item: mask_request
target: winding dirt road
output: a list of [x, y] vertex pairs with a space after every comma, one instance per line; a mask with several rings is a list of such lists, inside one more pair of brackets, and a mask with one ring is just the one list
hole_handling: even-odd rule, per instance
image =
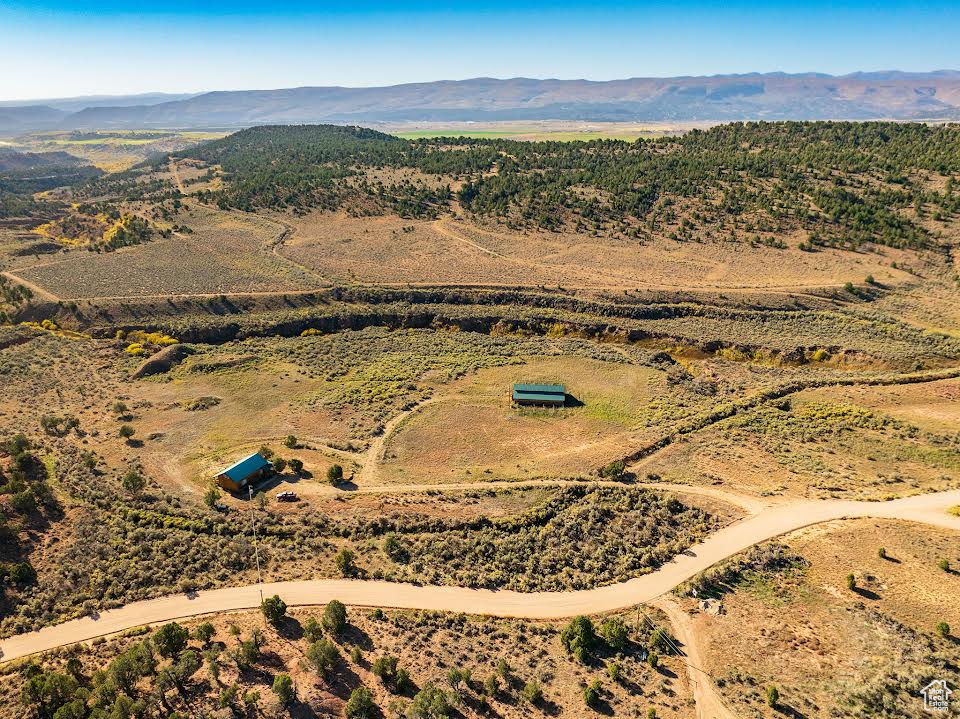
[[889, 502], [825, 501], [802, 501], [769, 507], [725, 527], [653, 573], [621, 583], [583, 591], [530, 593], [343, 579], [294, 581], [226, 588], [133, 603], [92, 617], [82, 618], [7, 639], [0, 644], [2, 662], [147, 624], [153, 624], [205, 614], [255, 608], [264, 596], [278, 594], [291, 606], [322, 604], [336, 598], [350, 605], [460, 612], [522, 618], [562, 618], [579, 614], [597, 614], [649, 602], [712, 565], [755, 544], [812, 524], [847, 518], [886, 518], [908, 520], [960, 531], [960, 518], [946, 513], [950, 507], [960, 504], [960, 489], [947, 492], [919, 495]]

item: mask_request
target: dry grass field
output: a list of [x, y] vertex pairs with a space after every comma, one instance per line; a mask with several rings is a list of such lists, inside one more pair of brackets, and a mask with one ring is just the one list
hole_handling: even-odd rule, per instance
[[[933, 678], [955, 679], [960, 650], [956, 636], [939, 636], [936, 625], [960, 626], [960, 576], [938, 568], [941, 559], [960, 560], [960, 548], [953, 534], [903, 523], [859, 520], [812, 528], [784, 538], [788, 554], [798, 558], [793, 568], [745, 570], [720, 597], [726, 612], [718, 616], [696, 614], [695, 623], [711, 672], [732, 709], [741, 717], [926, 717], [919, 691]], [[768, 686], [777, 686], [781, 698], [777, 708], [766, 707], [765, 693]], [[854, 575], [854, 590], [846, 586], [849, 574]], [[694, 612], [695, 601], [687, 600], [687, 607]], [[882, 547], [886, 557], [877, 556]]]
[[890, 266], [914, 255], [891, 249], [876, 254], [827, 251], [812, 253], [796, 250], [803, 237], [788, 241], [788, 250], [721, 241], [694, 243], [660, 239], [643, 244], [600, 234], [512, 231], [503, 227], [483, 227], [469, 221], [446, 218], [434, 221], [408, 220], [394, 216], [359, 218], [340, 214], [315, 213], [290, 221], [296, 231], [282, 249], [282, 253], [336, 282], [415, 284], [545, 285], [592, 289], [785, 289], [794, 291], [862, 282], [869, 274], [884, 284], [899, 284], [911, 279], [909, 274]]
[[[770, 380], [770, 371], [754, 371], [737, 363], [686, 360], [691, 371], [681, 382], [662, 368], [646, 364], [648, 355], [637, 349], [567, 338], [491, 337], [469, 333], [370, 330], [284, 339], [258, 339], [218, 346], [202, 346], [170, 373], [129, 384], [124, 395], [137, 410], [138, 433], [155, 438], [135, 454], [158, 477], [199, 493], [215, 470], [264, 444], [282, 455], [290, 453], [279, 444], [290, 434], [300, 441], [296, 454], [308, 472], [320, 480], [333, 462], [341, 464], [360, 486], [472, 483], [499, 480], [586, 477], [623, 453], [657, 440], [667, 428]], [[553, 410], [511, 407], [509, 394], [514, 382], [550, 380], [568, 385], [569, 407]], [[299, 482], [298, 491], [310, 497], [313, 482]], [[110, 432], [117, 419], [108, 416], [103, 431]]]
[[960, 482], [960, 450], [954, 415], [960, 410], [957, 379], [945, 381], [887, 387], [855, 387], [820, 389], [800, 392], [779, 403], [764, 406], [720, 422], [640, 463], [636, 469], [657, 471], [670, 480], [723, 485], [754, 493], [878, 499], [923, 491], [955, 488]]
[[[645, 367], [573, 358], [530, 358], [521, 365], [481, 370], [476, 374], [433, 393], [430, 404], [409, 416], [386, 441], [379, 477], [394, 482], [452, 482], [475, 479], [497, 479], [583, 475], [607, 462], [620, 446], [638, 444], [656, 437], [669, 392], [664, 372]], [[510, 392], [514, 381], [549, 381], [566, 385], [572, 406], [560, 409], [511, 408]], [[672, 419], [696, 408], [695, 399], [686, 407], [670, 404]]]
[[[588, 478], [609, 462], [649, 445], [675, 430], [778, 383], [841, 375], [830, 369], [787, 368], [678, 353], [679, 365], [650, 363], [651, 353], [634, 346], [567, 337], [489, 336], [480, 333], [370, 328], [358, 331], [288, 338], [266, 337], [222, 344], [191, 344], [193, 353], [167, 372], [134, 381], [129, 378], [143, 358], [126, 352], [130, 340], [92, 340], [36, 330], [19, 330], [25, 340], [2, 351], [11, 387], [10, 408], [21, 428], [37, 427], [43, 415], [77, 416], [100, 452], [117, 469], [137, 462], [164, 488], [197, 504], [214, 472], [262, 446], [302, 461], [307, 479], [286, 476], [299, 494], [310, 499], [326, 497], [325, 472], [337, 462], [359, 487], [478, 483], [500, 480]], [[954, 421], [957, 379], [897, 386], [860, 386], [804, 390], [707, 424], [631, 466], [641, 480], [651, 474], [672, 482], [726, 486], [746, 493], [879, 498], [958, 486], [960, 462]], [[566, 384], [572, 400], [562, 409], [515, 408], [508, 399], [512, 384], [525, 381], [554, 381]], [[113, 439], [123, 423], [135, 427], [137, 443]], [[281, 444], [289, 434], [298, 440], [294, 451]], [[115, 400], [128, 406], [124, 413], [110, 409]], [[39, 371], [56, 365], [56, 374]]]
[[[605, 441], [577, 465], [577, 474], [613, 457], [619, 449], [611, 438], [642, 426], [655, 426], [674, 404], [678, 413], [694, 411], [703, 397], [683, 388], [667, 390], [663, 371], [628, 363], [645, 359], [645, 353], [573, 339], [495, 337], [424, 330], [394, 332], [373, 328], [361, 331], [293, 338], [265, 338], [221, 345], [194, 345], [195, 352], [167, 373], [138, 380], [128, 378], [143, 358], [126, 353], [130, 341], [71, 338], [39, 330], [17, 330], [23, 341], [3, 349], [4, 367], [12, 387], [7, 396], [23, 428], [37, 427], [43, 414], [76, 415], [86, 431], [102, 438], [114, 437], [124, 422], [134, 426], [140, 443], [96, 440], [100, 451], [120, 468], [135, 460], [173, 491], [199, 497], [213, 471], [266, 444], [282, 455], [292, 454], [280, 444], [291, 433], [300, 441], [295, 453], [319, 482], [332, 462], [343, 464], [348, 474], [369, 463], [380, 464], [367, 450], [384, 437], [384, 425], [420, 403], [435, 398], [461, 412], [473, 412], [477, 403], [489, 405], [500, 419], [502, 438], [518, 442], [532, 425], [540, 428], [541, 441], [558, 445], [556, 459], [540, 468], [547, 475], [565, 474], [559, 438], [572, 427], [581, 426], [581, 442]], [[584, 406], [562, 410], [559, 419], [526, 409], [524, 417], [502, 400], [520, 377], [561, 375]], [[430, 464], [397, 480], [408, 484], [448, 481], [453, 464]], [[477, 475], [474, 480], [525, 477], [505, 463], [496, 475]], [[441, 431], [426, 442], [427, 452], [441, 448], [448, 439]], [[42, 372], [40, 358], [56, 366], [56, 373]], [[473, 439], [476, 454], [484, 447], [479, 434]], [[129, 409], [120, 413], [111, 408], [117, 400]], [[631, 386], [630, 399], [619, 396], [623, 386]], [[309, 495], [308, 482], [300, 482], [302, 492]], [[96, 358], [97, 371], [91, 371], [91, 358]]]
[[[361, 484], [419, 484], [582, 475], [611, 460], [623, 444], [637, 444], [655, 436], [659, 423], [701, 409], [706, 398], [688, 390], [668, 388], [663, 371], [628, 363], [630, 355], [615, 347], [601, 348], [584, 341], [557, 339], [488, 339], [444, 333], [368, 331], [288, 339], [258, 340], [202, 349], [162, 379], [145, 379], [126, 387], [124, 397], [135, 410], [138, 433], [156, 438], [135, 454], [157, 477], [168, 477], [174, 484], [200, 491], [213, 471], [263, 444], [282, 453], [281, 441], [292, 433], [303, 446], [295, 453], [318, 480], [335, 461], [351, 473], [363, 469]], [[508, 395], [514, 381], [551, 377], [567, 383], [576, 405], [556, 411], [511, 408]], [[111, 432], [118, 420], [106, 416], [102, 431]], [[399, 417], [403, 422], [386, 430], [385, 425]]]
[[179, 234], [109, 253], [93, 253], [77, 249], [62, 258], [44, 260], [33, 265], [17, 267], [15, 274], [65, 300], [100, 298], [134, 298], [148, 296], [213, 295], [242, 292], [280, 292], [304, 289], [317, 284], [316, 279], [271, 254], [271, 245], [283, 228], [268, 220], [232, 213], [227, 213], [195, 205], [178, 219], [193, 231], [189, 234]]
[[281, 250], [283, 255], [303, 264], [334, 281], [343, 283], [430, 284], [539, 284], [540, 275], [530, 277], [524, 268], [444, 233], [433, 223], [405, 220], [395, 217], [359, 218], [322, 215], [292, 221], [296, 232]]
[[858, 406], [878, 415], [885, 415], [904, 425], [911, 434], [948, 435], [956, 432], [960, 421], [960, 380], [945, 380], [921, 384], [880, 387], [849, 387], [805, 392], [799, 397], [812, 402], [832, 402]]

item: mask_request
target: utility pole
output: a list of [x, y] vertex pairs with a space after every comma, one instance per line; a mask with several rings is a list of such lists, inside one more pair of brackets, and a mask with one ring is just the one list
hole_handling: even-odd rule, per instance
[[262, 604], [263, 600], [262, 577], [259, 559], [255, 512], [254, 513], [252, 486], [248, 483], [248, 494], [251, 510], [251, 523], [253, 534], [258, 581], [261, 603]]

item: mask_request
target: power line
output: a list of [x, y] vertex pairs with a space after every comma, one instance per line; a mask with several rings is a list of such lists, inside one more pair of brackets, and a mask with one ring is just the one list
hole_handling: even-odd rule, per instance
[[670, 650], [678, 657], [680, 661], [688, 667], [693, 669], [703, 674], [708, 678], [713, 679], [712, 674], [700, 667], [691, 663], [686, 656], [681, 651], [680, 647], [674, 641], [669, 632], [655, 624], [646, 613], [643, 613], [643, 618], [650, 626], [655, 631], [660, 630], [662, 635]]
[[261, 601], [261, 605], [263, 601], [263, 583], [259, 559], [257, 533], [256, 528], [256, 519], [253, 504], [253, 499], [252, 486], [248, 483], [248, 496], [250, 503], [251, 517], [251, 521], [254, 543], [256, 564], [258, 579], [258, 583]]

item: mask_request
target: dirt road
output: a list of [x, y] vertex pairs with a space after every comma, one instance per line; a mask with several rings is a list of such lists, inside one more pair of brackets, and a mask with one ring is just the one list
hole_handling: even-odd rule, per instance
[[374, 438], [363, 457], [361, 470], [358, 474], [357, 481], [367, 483], [377, 481], [380, 476], [380, 468], [382, 463], [387, 442], [398, 428], [407, 418], [429, 405], [440, 400], [436, 396], [421, 401], [410, 408], [396, 415], [385, 424], [382, 432]]
[[170, 172], [173, 177], [176, 188], [183, 196], [188, 194], [182, 181], [182, 179], [179, 173], [179, 169], [175, 161], [172, 158], [169, 163], [169, 168]]
[[340, 496], [355, 494], [372, 494], [411, 493], [436, 491], [450, 493], [471, 490], [523, 489], [539, 487], [564, 487], [573, 486], [631, 488], [640, 488], [709, 497], [742, 508], [749, 514], [756, 514], [783, 500], [776, 497], [762, 498], [711, 487], [660, 482], [648, 482], [626, 483], [620, 481], [591, 479], [537, 479], [533, 480], [463, 482], [447, 484], [419, 484], [367, 485], [345, 489], [324, 485], [318, 485], [313, 495]]
[[36, 284], [21, 278], [11, 272], [0, 272], [6, 279], [23, 286], [30, 290], [36, 298], [50, 302], [60, 302], [61, 298], [40, 286]]
[[685, 656], [684, 660], [693, 689], [693, 693], [698, 719], [737, 719], [735, 715], [724, 705], [712, 677], [706, 672], [704, 662], [700, 653], [692, 620], [675, 600], [663, 595], [650, 603], [665, 612], [670, 621], [673, 634], [682, 645], [681, 650]]
[[866, 517], [904, 519], [960, 531], [960, 518], [947, 514], [947, 509], [960, 503], [960, 489], [947, 492], [919, 495], [889, 502], [823, 501], [800, 501], [767, 508], [724, 528], [652, 573], [621, 583], [584, 591], [531, 593], [342, 579], [293, 581], [221, 589], [138, 602], [91, 617], [74, 620], [0, 641], [0, 660], [5, 661], [140, 626], [211, 613], [259, 607], [261, 595], [279, 594], [289, 605], [318, 605], [336, 598], [351, 605], [461, 612], [523, 618], [562, 618], [579, 614], [597, 614], [649, 602], [710, 566], [753, 545], [803, 527], [837, 519]]

